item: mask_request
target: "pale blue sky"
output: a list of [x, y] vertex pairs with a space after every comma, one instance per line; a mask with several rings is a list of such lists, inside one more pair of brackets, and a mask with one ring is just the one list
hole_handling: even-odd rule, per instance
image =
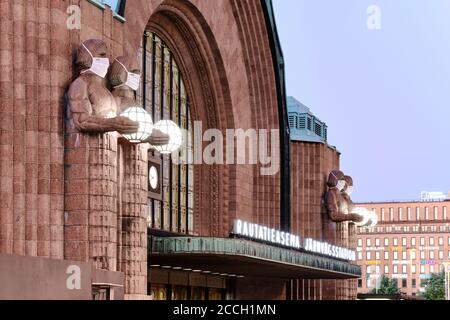
[[[306, 105], [323, 121], [329, 126], [329, 142], [342, 152], [341, 167], [345, 173], [352, 175], [355, 181], [354, 201], [372, 201], [418, 199], [421, 191], [442, 191], [447, 193], [450, 188], [450, 0], [273, 0], [279, 32], [286, 61], [287, 85], [288, 94], [293, 96]], [[381, 30], [369, 30], [365, 24], [369, 16], [366, 11], [370, 5], [378, 5], [381, 10]]]

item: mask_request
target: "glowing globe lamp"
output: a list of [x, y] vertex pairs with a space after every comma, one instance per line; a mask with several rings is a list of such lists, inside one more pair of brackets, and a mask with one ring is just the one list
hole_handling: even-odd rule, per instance
[[168, 144], [160, 146], [155, 146], [155, 149], [161, 154], [170, 154], [176, 151], [181, 147], [182, 143], [182, 133], [180, 129], [177, 124], [172, 121], [168, 120], [161, 120], [154, 125], [154, 128], [157, 129], [166, 134], [169, 135], [170, 139]]
[[123, 134], [123, 137], [133, 144], [141, 143], [150, 137], [152, 133], [153, 129], [153, 122], [150, 114], [144, 109], [140, 107], [130, 107], [124, 111], [121, 115], [139, 123], [139, 128], [136, 133], [128, 134]]

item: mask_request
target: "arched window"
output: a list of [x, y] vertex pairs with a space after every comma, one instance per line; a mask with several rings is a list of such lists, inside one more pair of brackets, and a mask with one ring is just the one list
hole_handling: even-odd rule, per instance
[[[171, 52], [159, 36], [151, 32], [145, 32], [140, 53], [142, 58], [142, 84], [138, 93], [138, 100], [151, 115], [154, 123], [160, 120], [172, 120], [192, 137], [192, 119], [189, 109], [189, 100], [180, 70]], [[162, 185], [160, 199], [149, 198], [148, 228], [156, 229], [183, 234], [192, 234], [194, 223], [194, 170], [192, 165], [186, 164], [174, 164], [170, 155], [161, 155], [151, 149], [149, 158], [160, 158], [160, 170], [162, 177]], [[193, 151], [192, 139], [185, 139], [183, 148], [187, 148], [187, 153], [192, 155]]]

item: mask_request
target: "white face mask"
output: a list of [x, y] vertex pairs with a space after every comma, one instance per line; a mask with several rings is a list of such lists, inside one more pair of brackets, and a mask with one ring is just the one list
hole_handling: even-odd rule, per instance
[[95, 74], [103, 78], [106, 76], [110, 63], [108, 58], [94, 57], [87, 47], [83, 44], [82, 45], [86, 50], [92, 58], [92, 64], [89, 70], [84, 70], [80, 73], [84, 73], [90, 71]]
[[345, 192], [347, 193], [347, 195], [351, 196], [351, 195], [353, 192], [353, 186], [348, 186]]
[[344, 188], [346, 184], [346, 181], [344, 180], [339, 180], [336, 187], [337, 187], [339, 191], [342, 191]]
[[127, 73], [127, 80], [125, 83], [125, 84], [114, 87], [117, 88], [123, 86], [127, 86], [134, 91], [137, 91], [140, 85], [140, 82], [141, 78], [140, 74], [132, 73], [133, 72], [128, 72], [127, 68], [118, 60], [116, 58], [116, 61], [120, 63]]

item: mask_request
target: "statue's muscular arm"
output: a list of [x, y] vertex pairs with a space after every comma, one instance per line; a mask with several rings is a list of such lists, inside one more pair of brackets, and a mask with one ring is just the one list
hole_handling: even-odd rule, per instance
[[92, 106], [89, 99], [88, 88], [88, 84], [82, 79], [79, 78], [73, 82], [69, 89], [68, 95], [69, 103], [75, 126], [80, 132], [92, 132], [101, 133], [115, 131], [122, 133], [133, 133], [137, 131], [138, 125], [137, 123], [124, 117], [118, 117], [110, 119], [98, 117], [92, 115]]
[[360, 222], [363, 218], [356, 214], [346, 214], [339, 212], [339, 208], [337, 200], [335, 193], [334, 193], [330, 191], [326, 194], [325, 199], [325, 203], [327, 207], [331, 220], [335, 222], [340, 222], [349, 221]]

